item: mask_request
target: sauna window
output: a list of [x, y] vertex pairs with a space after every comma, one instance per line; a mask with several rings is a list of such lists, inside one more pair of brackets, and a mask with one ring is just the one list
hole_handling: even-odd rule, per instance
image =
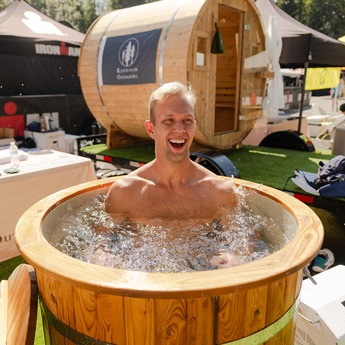
[[206, 58], [207, 48], [206, 50], [207, 45], [206, 38], [202, 37], [198, 37], [197, 40], [196, 62], [196, 66], [206, 66]]

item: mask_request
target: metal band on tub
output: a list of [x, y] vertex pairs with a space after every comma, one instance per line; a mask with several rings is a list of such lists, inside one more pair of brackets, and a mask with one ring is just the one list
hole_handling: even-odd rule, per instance
[[[72, 342], [79, 345], [115, 345], [114, 343], [110, 343], [106, 342], [93, 338], [78, 331], [72, 328], [68, 325], [59, 320], [48, 308], [45, 304], [41, 297], [39, 295], [39, 303], [42, 311], [42, 315], [51, 326], [58, 332], [67, 339]], [[47, 343], [50, 344], [50, 342]]]

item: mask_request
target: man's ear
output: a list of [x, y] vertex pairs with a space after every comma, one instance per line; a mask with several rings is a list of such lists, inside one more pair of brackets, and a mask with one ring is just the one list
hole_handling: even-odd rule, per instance
[[148, 120], [146, 120], [145, 123], [145, 127], [149, 136], [153, 139], [154, 139], [154, 131], [152, 122], [151, 122]]

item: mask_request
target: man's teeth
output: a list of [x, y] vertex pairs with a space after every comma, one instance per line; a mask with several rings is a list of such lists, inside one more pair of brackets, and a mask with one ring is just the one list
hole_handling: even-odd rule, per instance
[[171, 139], [170, 142], [176, 144], [181, 144], [185, 143], [185, 140], [179, 139]]

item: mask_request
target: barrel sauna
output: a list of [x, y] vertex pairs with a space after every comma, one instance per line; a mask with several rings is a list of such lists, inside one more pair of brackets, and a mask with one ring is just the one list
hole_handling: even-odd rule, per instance
[[[195, 142], [203, 146], [225, 149], [234, 147], [243, 140], [253, 127], [256, 120], [262, 113], [262, 100], [266, 89], [267, 65], [263, 27], [254, 0], [166, 0], [114, 11], [100, 16], [92, 25], [86, 34], [81, 50], [78, 69], [83, 94], [89, 108], [94, 116], [107, 131], [107, 148], [121, 147], [149, 139], [143, 124], [148, 117], [147, 105], [151, 92], [164, 83], [176, 80], [191, 84], [197, 93], [196, 116], [198, 125]], [[224, 49], [219, 49], [221, 36]]]
[[252, 202], [265, 214], [281, 224], [290, 242], [280, 250], [262, 259], [234, 267], [215, 270], [178, 273], [156, 273], [122, 270], [100, 266], [75, 259], [55, 249], [49, 242], [59, 219], [68, 211], [83, 204], [92, 195], [105, 192], [116, 177], [75, 186], [51, 195], [35, 204], [20, 218], [15, 231], [15, 237], [20, 253], [34, 267], [36, 272], [47, 344], [56, 345], [86, 344], [147, 345], [170, 345], [175, 344], [192, 345], [232, 344], [241, 345], [293, 345], [295, 318], [298, 306], [298, 298], [303, 277], [303, 268], [317, 255], [323, 240], [323, 228], [319, 219], [311, 209], [298, 200], [280, 191], [250, 182], [235, 179], [236, 184], [241, 183], [244, 188], [255, 190]]

